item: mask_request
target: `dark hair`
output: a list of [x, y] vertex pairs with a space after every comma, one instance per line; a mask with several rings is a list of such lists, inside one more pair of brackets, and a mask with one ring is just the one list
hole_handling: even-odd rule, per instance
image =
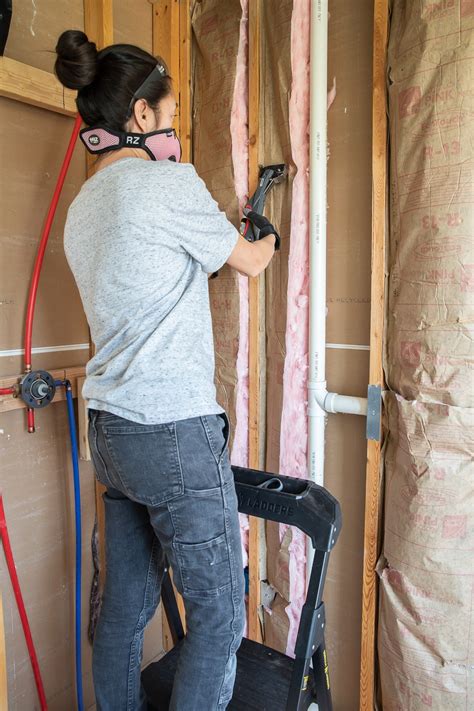
[[111, 45], [99, 51], [83, 31], [75, 30], [67, 30], [59, 37], [56, 48], [57, 56], [54, 69], [59, 80], [65, 87], [78, 90], [76, 103], [81, 116], [87, 125], [102, 124], [111, 129], [119, 131], [124, 130], [127, 119], [128, 108], [135, 92], [158, 63], [164, 67], [164, 75], [155, 72], [139, 97], [145, 99], [152, 108], [156, 108], [160, 101], [171, 93], [171, 79], [164, 61], [133, 45], [123, 44]]

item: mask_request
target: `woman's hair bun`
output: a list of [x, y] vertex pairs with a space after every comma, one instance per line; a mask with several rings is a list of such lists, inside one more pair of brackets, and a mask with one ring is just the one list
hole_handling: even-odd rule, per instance
[[67, 30], [60, 35], [56, 47], [57, 58], [54, 67], [56, 75], [62, 84], [67, 88], [80, 90], [93, 82], [97, 74], [98, 62], [98, 53], [95, 43], [89, 41], [87, 36], [84, 32], [77, 30]]

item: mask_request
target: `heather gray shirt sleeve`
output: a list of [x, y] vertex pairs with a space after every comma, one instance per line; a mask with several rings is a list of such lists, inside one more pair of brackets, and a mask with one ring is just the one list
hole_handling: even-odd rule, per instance
[[182, 173], [182, 182], [179, 186], [181, 190], [176, 196], [175, 213], [170, 229], [176, 236], [180, 245], [201, 265], [203, 272], [212, 273], [220, 269], [230, 256], [238, 240], [239, 235], [236, 229], [228, 220], [225, 213], [221, 211], [192, 165], [186, 165]]

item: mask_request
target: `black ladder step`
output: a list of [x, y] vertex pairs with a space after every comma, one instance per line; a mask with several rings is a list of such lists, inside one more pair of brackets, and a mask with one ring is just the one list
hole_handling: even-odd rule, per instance
[[[237, 654], [237, 671], [233, 697], [228, 707], [228, 711], [285, 711], [293, 664], [293, 659], [266, 646], [244, 638]], [[161, 659], [149, 665], [142, 673], [142, 680], [147, 696], [150, 709], [154, 711], [168, 711], [177, 660], [182, 642], [180, 642]], [[302, 708], [307, 708], [316, 700], [312, 694], [313, 682], [311, 677], [308, 686], [308, 690], [303, 693], [304, 702]]]

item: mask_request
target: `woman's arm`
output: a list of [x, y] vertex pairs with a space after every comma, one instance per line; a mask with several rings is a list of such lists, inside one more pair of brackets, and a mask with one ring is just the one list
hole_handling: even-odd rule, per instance
[[255, 277], [265, 270], [269, 263], [275, 251], [275, 244], [276, 240], [275, 236], [271, 234], [255, 242], [249, 242], [241, 236], [227, 261], [229, 265], [240, 273], [250, 277]]

